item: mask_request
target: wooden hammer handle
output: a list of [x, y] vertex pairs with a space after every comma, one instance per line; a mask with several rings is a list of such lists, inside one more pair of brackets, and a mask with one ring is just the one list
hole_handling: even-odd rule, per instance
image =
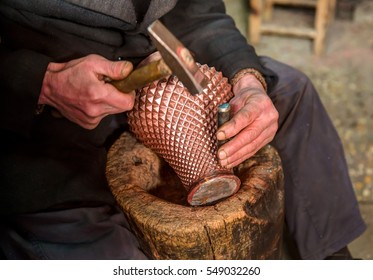
[[172, 74], [171, 70], [163, 60], [164, 59], [160, 59], [152, 62], [133, 71], [125, 78], [121, 80], [112, 80], [111, 78], [107, 77], [104, 78], [105, 81], [111, 84], [115, 87], [120, 91], [127, 93], [132, 91], [143, 87], [147, 84]]

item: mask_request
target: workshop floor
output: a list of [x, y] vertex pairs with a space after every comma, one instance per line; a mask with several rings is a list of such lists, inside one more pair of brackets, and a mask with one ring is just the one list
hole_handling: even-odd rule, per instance
[[[351, 243], [349, 247], [354, 257], [373, 260], [373, 107], [373, 0], [369, 1], [360, 1], [350, 19], [346, 15], [338, 17], [332, 22], [328, 30], [324, 54], [317, 58], [312, 52], [312, 42], [307, 39], [298, 39], [289, 37], [268, 35], [264, 36], [256, 47], [258, 55], [266, 55], [293, 66], [305, 72], [313, 81], [342, 139], [345, 149], [347, 161], [349, 165], [351, 177], [363, 216], [368, 226], [368, 230], [360, 237]], [[273, 20], [286, 24], [295, 25], [312, 23], [313, 15], [312, 10], [292, 10], [276, 7]], [[234, 0], [225, 0], [227, 7], [227, 12], [233, 16], [238, 27], [244, 35], [246, 34], [248, 10], [246, 6], [248, 1]]]

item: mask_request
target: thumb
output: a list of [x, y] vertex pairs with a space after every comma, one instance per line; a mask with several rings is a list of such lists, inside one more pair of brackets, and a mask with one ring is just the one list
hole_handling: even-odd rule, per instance
[[129, 61], [108, 61], [103, 67], [104, 74], [114, 80], [117, 80], [122, 79], [126, 77], [132, 72], [133, 68], [133, 64]]

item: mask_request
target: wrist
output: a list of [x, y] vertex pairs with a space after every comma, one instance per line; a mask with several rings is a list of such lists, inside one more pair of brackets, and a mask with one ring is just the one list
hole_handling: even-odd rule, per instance
[[50, 97], [53, 90], [53, 86], [56, 82], [56, 74], [63, 68], [65, 64], [63, 63], [56, 63], [50, 62], [52, 63], [49, 63], [45, 72], [43, 81], [38, 102], [38, 104], [42, 104], [51, 105], [47, 103], [49, 99], [50, 101]]
[[52, 73], [51, 69], [52, 67], [52, 63], [49, 63], [45, 72], [43, 80], [42, 85], [39, 96], [36, 111], [35, 109], [35, 114], [39, 115], [40, 114], [43, 112], [44, 106], [48, 104], [48, 96], [50, 95], [51, 89], [51, 77]]
[[265, 80], [261, 73], [255, 69], [251, 68], [241, 69], [238, 73], [237, 72], [234, 76], [231, 81], [233, 88], [239, 87], [243, 87], [242, 86], [241, 84], [245, 83], [251, 83], [255, 80], [260, 83], [261, 87], [263, 88], [266, 93], [267, 91], [267, 85]]

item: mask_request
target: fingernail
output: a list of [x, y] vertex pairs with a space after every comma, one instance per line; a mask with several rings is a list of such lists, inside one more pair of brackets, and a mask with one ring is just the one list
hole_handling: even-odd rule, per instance
[[220, 140], [225, 140], [226, 139], [225, 132], [223, 131], [219, 131], [217, 134], [217, 139]]
[[123, 72], [127, 73], [128, 72], [128, 68], [131, 68], [132, 67], [132, 63], [129, 61], [125, 60], [121, 62], [123, 63], [122, 66], [122, 74]]
[[224, 150], [220, 150], [218, 153], [218, 158], [221, 160], [225, 160], [227, 157], [227, 155], [225, 151]]

